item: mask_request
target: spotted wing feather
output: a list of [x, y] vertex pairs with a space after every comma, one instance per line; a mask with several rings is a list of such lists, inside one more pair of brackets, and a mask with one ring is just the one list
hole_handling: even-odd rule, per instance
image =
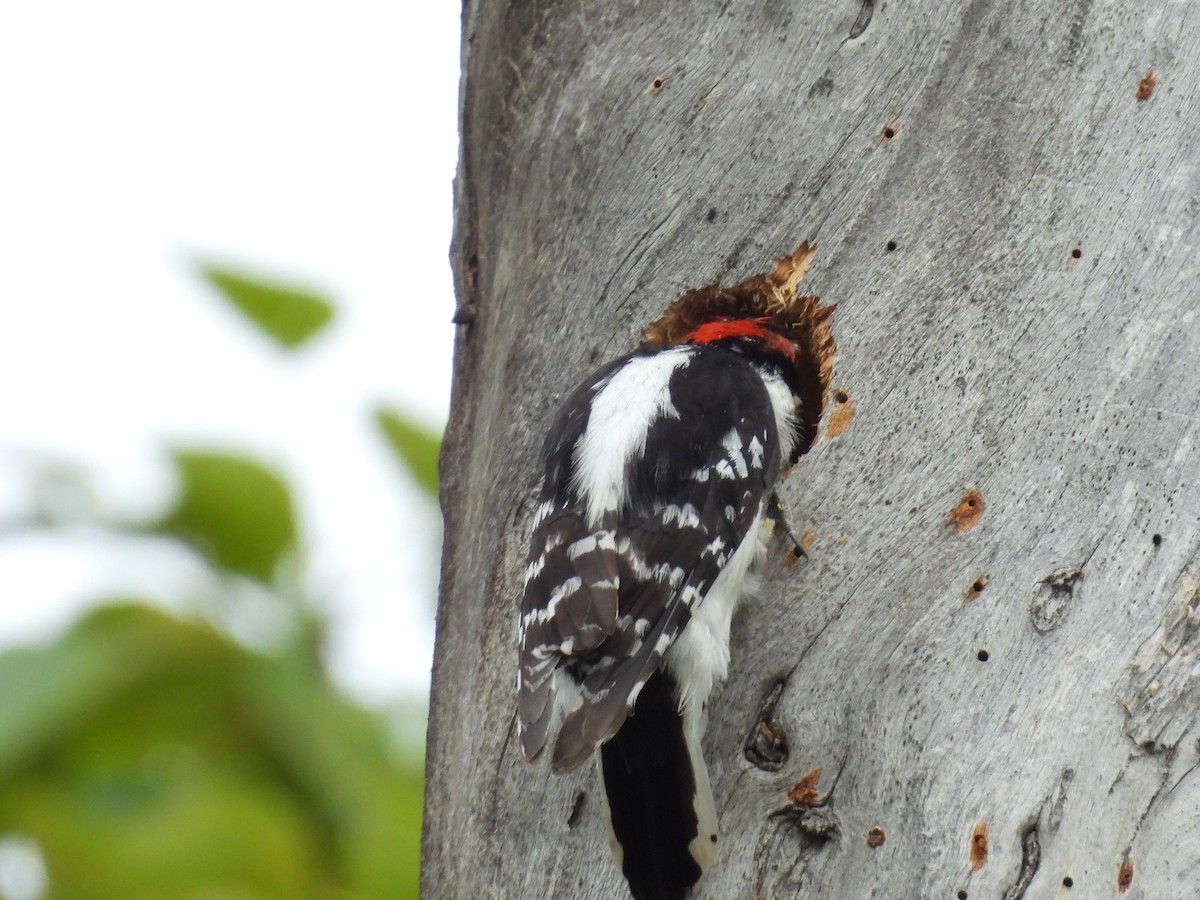
[[552, 712], [553, 674], [564, 660], [592, 654], [617, 629], [619, 568], [612, 531], [593, 532], [578, 510], [555, 508], [535, 530], [527, 570], [521, 625], [521, 661], [518, 710], [522, 728], [522, 749], [528, 759], [536, 758], [544, 746]]
[[[577, 768], [627, 720], [639, 693], [735, 551], [747, 537], [781, 465], [775, 422], [763, 382], [746, 363], [715, 351], [701, 355], [686, 374], [693, 380], [688, 391], [671, 392], [679, 417], [665, 417], [649, 432], [643, 453], [631, 463], [632, 490], [627, 508], [610, 511], [600, 529], [588, 528], [583, 512], [586, 500], [569, 490], [571, 434], [559, 438], [565, 461], [549, 458], [545, 490], [531, 545], [522, 619], [519, 709], [524, 753], [531, 759], [543, 750], [552, 714], [553, 674], [561, 668], [578, 684], [581, 703], [561, 724], [553, 755], [553, 769], [562, 773]], [[587, 422], [576, 415], [573, 426], [581, 432]], [[711, 381], [696, 390], [698, 377]]]

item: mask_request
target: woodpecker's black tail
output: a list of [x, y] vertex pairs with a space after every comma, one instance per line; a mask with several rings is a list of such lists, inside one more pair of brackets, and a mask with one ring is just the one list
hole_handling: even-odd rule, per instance
[[635, 708], [618, 733], [601, 747], [600, 766], [607, 802], [615, 853], [635, 900], [682, 900], [715, 856], [717, 836], [715, 807], [700, 745], [699, 715], [683, 715], [679, 709], [676, 684], [669, 674], [660, 670], [649, 679], [637, 699]]

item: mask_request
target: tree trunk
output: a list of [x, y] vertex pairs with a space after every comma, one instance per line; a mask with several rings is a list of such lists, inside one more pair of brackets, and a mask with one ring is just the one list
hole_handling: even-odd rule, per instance
[[[459, 300], [454, 397], [442, 468], [446, 537], [429, 737], [423, 885], [427, 898], [627, 896], [608, 849], [593, 767], [563, 779], [523, 762], [513, 739], [516, 611], [542, 435], [559, 403], [589, 370], [635, 346], [641, 328], [681, 291], [762, 271], [805, 238], [821, 246], [804, 287], [835, 304], [842, 435], [824, 434], [781, 491], [796, 531], [816, 534], [807, 564], [786, 568], [779, 547], [767, 560], [764, 588], [735, 617], [730, 680], [713, 695], [706, 747], [723, 832], [718, 861], [698, 885], [700, 897], [1195, 897], [1200, 889], [1199, 677], [1200, 451], [1196, 448], [1200, 357], [1200, 8], [1184, 1], [785, 3], [775, 0], [469, 3], [465, 15], [462, 144], [454, 254]], [[816, 808], [790, 804], [787, 790], [818, 767]]]

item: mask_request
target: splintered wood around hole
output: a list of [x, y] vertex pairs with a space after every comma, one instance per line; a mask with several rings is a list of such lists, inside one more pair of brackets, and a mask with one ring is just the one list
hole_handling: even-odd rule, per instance
[[986, 572], [980, 574], [968, 588], [965, 594], [966, 601], [972, 601], [978, 598], [987, 586], [989, 582], [989, 577]]
[[808, 554], [814, 545], [818, 534], [812, 530], [807, 530], [801, 534], [797, 543], [797, 547], [792, 549], [784, 558], [784, 566], [794, 566], [806, 559]]
[[770, 689], [760, 705], [754, 724], [750, 730], [743, 745], [743, 752], [747, 760], [758, 769], [773, 772], [778, 771], [786, 764], [789, 753], [786, 730], [782, 722], [775, 718], [775, 711], [786, 685], [786, 680], [779, 680]]
[[833, 396], [833, 405], [827, 427], [827, 437], [832, 438], [838, 437], [846, 432], [852, 424], [855, 412], [855, 404], [854, 399], [848, 388], [842, 388], [834, 391]]
[[816, 248], [804, 241], [791, 253], [776, 259], [771, 271], [754, 275], [726, 288], [716, 284], [687, 292], [674, 300], [662, 314], [643, 330], [643, 348], [671, 346], [688, 342], [700, 327], [724, 320], [769, 319], [772, 331], [789, 342], [796, 392], [800, 402], [796, 426], [797, 440], [785, 467], [792, 465], [815, 444], [829, 401], [836, 347], [829, 321], [836, 306], [822, 306], [817, 296], [799, 296], [795, 290], [811, 264]]
[[970, 866], [972, 872], [980, 870], [987, 862], [989, 843], [989, 826], [987, 821], [983, 820], [976, 824], [972, 833], [970, 845]]
[[1138, 102], [1143, 102], [1149, 99], [1153, 94], [1158, 83], [1158, 76], [1152, 71], [1147, 71], [1147, 73], [1140, 79], [1136, 94], [1136, 98]]
[[790, 802], [797, 806], [807, 808], [819, 805], [822, 801], [817, 789], [817, 784], [823, 771], [819, 767], [812, 770], [797, 782], [788, 790], [787, 795]]
[[1121, 865], [1118, 872], [1118, 889], [1119, 893], [1125, 893], [1131, 885], [1133, 878], [1133, 865], [1132, 860], [1126, 859]]
[[984, 499], [980, 491], [976, 489], [971, 489], [965, 493], [951, 511], [949, 518], [949, 524], [957, 532], [966, 532], [977, 525], [985, 509]]

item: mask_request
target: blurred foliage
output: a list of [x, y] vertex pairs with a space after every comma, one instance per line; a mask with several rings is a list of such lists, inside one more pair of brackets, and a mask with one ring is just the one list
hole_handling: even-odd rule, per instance
[[[423, 776], [422, 748], [399, 744], [386, 714], [357, 707], [332, 685], [321, 658], [322, 621], [295, 578], [303, 544], [288, 483], [278, 472], [256, 460], [229, 453], [181, 449], [174, 454], [180, 488], [173, 510], [150, 525], [96, 523], [114, 532], [174, 537], [197, 549], [236, 602], [240, 580], [249, 579], [279, 597], [293, 618], [285, 640], [270, 654], [249, 649], [212, 624], [181, 619], [146, 604], [123, 600], [96, 608], [53, 645], [0, 653], [0, 839], [31, 838], [41, 853], [50, 883], [41, 900], [294, 900], [368, 900], [418, 897]], [[239, 308], [288, 347], [307, 339], [332, 317], [332, 307], [317, 297], [260, 286], [211, 266], [205, 272]], [[392, 411], [380, 411], [377, 419], [404, 464], [427, 490], [436, 491], [437, 438]], [[405, 715], [424, 719], [423, 704], [413, 703]]]
[[424, 429], [392, 410], [381, 408], [376, 411], [376, 421], [398, 458], [427, 493], [436, 498], [438, 486], [438, 457], [440, 442], [438, 436]]
[[51, 875], [52, 896], [82, 900], [119, 897], [415, 897], [422, 791], [419, 753], [390, 752], [381, 723], [336, 694], [312, 654], [299, 647], [271, 656], [253, 653], [206, 625], [183, 622], [145, 606], [124, 604], [97, 609], [50, 648], [9, 652], [0, 658], [0, 679], [5, 701], [0, 713], [0, 830], [36, 837]]
[[157, 527], [190, 543], [219, 568], [270, 583], [285, 555], [296, 550], [297, 532], [290, 495], [282, 477], [263, 466], [243, 457], [223, 453], [179, 451], [174, 456], [182, 491], [176, 507]]
[[328, 324], [335, 310], [330, 302], [311, 290], [274, 284], [217, 265], [203, 264], [199, 266], [202, 276], [226, 299], [262, 330], [286, 348], [293, 349], [303, 344]]

